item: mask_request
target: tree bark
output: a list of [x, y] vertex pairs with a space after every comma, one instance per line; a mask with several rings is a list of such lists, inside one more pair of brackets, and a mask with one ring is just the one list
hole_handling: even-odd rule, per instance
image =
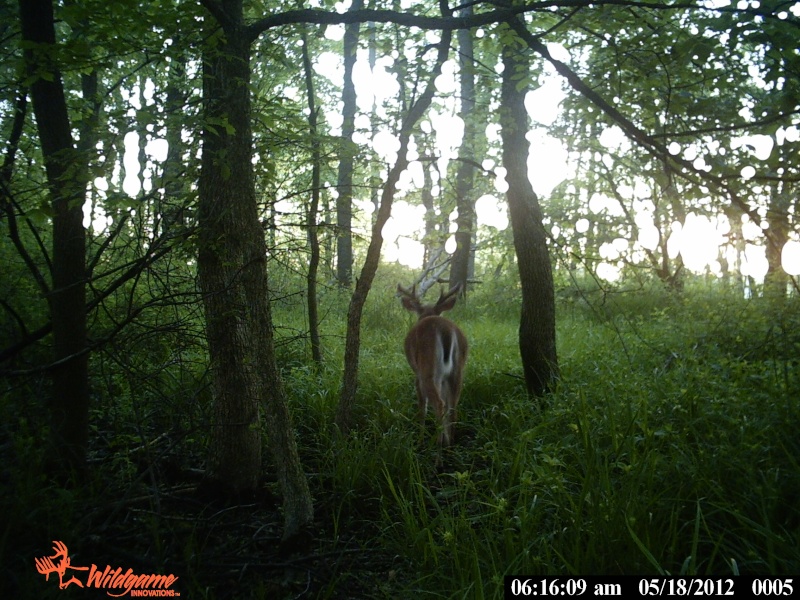
[[791, 229], [789, 218], [791, 203], [791, 194], [785, 191], [783, 185], [777, 184], [771, 186], [771, 195], [766, 217], [772, 235], [766, 242], [766, 256], [768, 263], [768, 269], [765, 275], [764, 286], [765, 294], [769, 297], [775, 299], [781, 299], [786, 296], [789, 277], [782, 265], [782, 249], [789, 240], [789, 233]]
[[235, 492], [252, 491], [256, 487], [261, 469], [259, 406], [263, 402], [269, 439], [283, 494], [284, 516], [284, 539], [291, 538], [312, 521], [313, 509], [309, 488], [300, 463], [284, 390], [275, 359], [266, 265], [266, 244], [258, 213], [252, 165], [252, 143], [250, 91], [250, 39], [244, 26], [241, 0], [205, 3], [223, 25], [222, 35], [212, 34], [204, 56], [204, 119], [198, 217], [200, 231], [198, 257], [199, 280], [203, 296], [214, 392], [213, 428], [211, 434], [208, 463], [209, 479]]
[[317, 275], [320, 257], [320, 249], [317, 220], [318, 216], [321, 180], [321, 166], [320, 145], [317, 124], [317, 112], [313, 74], [313, 69], [308, 48], [308, 37], [304, 31], [302, 35], [303, 47], [302, 52], [309, 111], [308, 123], [311, 141], [312, 167], [311, 197], [307, 212], [307, 238], [309, 246], [309, 264], [307, 276], [307, 299], [309, 326], [309, 334], [311, 345], [312, 358], [317, 365], [322, 363], [317, 296]]
[[182, 55], [173, 56], [169, 64], [167, 76], [165, 111], [165, 138], [168, 144], [167, 156], [163, 165], [162, 178], [162, 187], [164, 191], [157, 209], [161, 217], [162, 231], [166, 232], [175, 228], [182, 229], [186, 224], [185, 205], [185, 169], [183, 161], [185, 146], [182, 137], [182, 120], [187, 97], [186, 68], [186, 58]]
[[[684, 286], [683, 269], [683, 259], [680, 254], [670, 263], [668, 248], [668, 235], [662, 235], [662, 269], [656, 272], [660, 279], [667, 284], [668, 288], [677, 292], [681, 292]], [[661, 192], [668, 205], [664, 211], [670, 211], [672, 220], [680, 222], [682, 226], [686, 224], [686, 211], [675, 184], [675, 171], [664, 158], [662, 162], [666, 183], [662, 188]], [[669, 226], [670, 221], [668, 218], [665, 224], [665, 233]]]
[[[349, 287], [352, 277], [353, 263], [352, 240], [352, 212], [354, 155], [353, 140], [355, 116], [357, 105], [357, 99], [352, 75], [357, 56], [360, 24], [354, 23], [346, 26], [343, 43], [344, 78], [342, 93], [343, 113], [342, 135], [337, 186], [338, 195], [336, 203], [337, 211], [337, 279], [340, 285]], [[350, 10], [359, 10], [362, 5], [361, 0], [354, 0]]]
[[[474, 53], [472, 32], [466, 28], [458, 31], [461, 100], [460, 115], [465, 125], [464, 136], [459, 153], [461, 159], [456, 176], [456, 199], [458, 212], [457, 229], [455, 234], [456, 248], [452, 261], [450, 275], [450, 287], [461, 284], [461, 295], [466, 295], [468, 281], [472, 264], [475, 214], [474, 180], [475, 176], [474, 158], [477, 133], [477, 125], [475, 121], [475, 96]], [[473, 13], [471, 5], [461, 11], [461, 16], [468, 17]]]
[[436, 236], [437, 217], [434, 208], [433, 183], [433, 178], [431, 173], [434, 163], [426, 161], [422, 164], [423, 174], [423, 186], [420, 192], [421, 203], [425, 210], [425, 231], [423, 239], [423, 265], [427, 265], [432, 257], [435, 250], [444, 245], [444, 240], [439, 239], [441, 236]]
[[40, 139], [53, 211], [52, 291], [48, 299], [51, 314], [55, 364], [51, 370], [53, 387], [49, 408], [55, 449], [51, 455], [57, 472], [62, 475], [84, 471], [88, 437], [88, 417], [89, 405], [87, 332], [85, 305], [86, 293], [86, 234], [83, 224], [83, 203], [88, 177], [86, 160], [75, 148], [61, 75], [55, 60], [57, 56], [53, 6], [51, 0], [19, 0], [23, 40], [28, 44], [24, 52], [26, 65], [31, 78], [30, 91]]
[[559, 375], [556, 347], [554, 285], [541, 207], [529, 181], [527, 163], [530, 145], [526, 137], [529, 127], [524, 101], [527, 90], [524, 80], [528, 77], [529, 61], [522, 49], [507, 45], [503, 50], [503, 73], [501, 95], [501, 120], [502, 158], [508, 184], [507, 198], [522, 291], [522, 306], [519, 333], [519, 342], [524, 376], [528, 393], [539, 397], [552, 389]]

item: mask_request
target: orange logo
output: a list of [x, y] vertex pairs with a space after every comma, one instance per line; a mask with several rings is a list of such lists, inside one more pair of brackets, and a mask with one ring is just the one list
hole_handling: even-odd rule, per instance
[[[73, 584], [79, 586], [107, 590], [107, 595], [114, 597], [119, 597], [129, 594], [133, 597], [178, 597], [181, 593], [169, 588], [179, 579], [172, 574], [166, 575], [147, 574], [137, 575], [130, 568], [125, 571], [120, 567], [114, 569], [107, 565], [102, 572], [94, 563], [91, 567], [79, 566], [72, 566], [67, 547], [62, 541], [53, 541], [54, 555], [35, 559], [36, 569], [49, 580], [50, 574], [56, 573], [59, 577], [59, 588], [64, 589]], [[73, 574], [66, 582], [67, 570], [76, 571], [90, 571], [84, 582]], [[121, 590], [118, 594], [111, 591]]]

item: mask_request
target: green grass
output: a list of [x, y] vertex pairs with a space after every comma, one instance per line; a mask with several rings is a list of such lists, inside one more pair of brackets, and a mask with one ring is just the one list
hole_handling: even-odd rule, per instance
[[[404, 332], [395, 323], [404, 317], [399, 307], [380, 307], [391, 315], [372, 320], [363, 351], [359, 409], [360, 425], [352, 438], [338, 442], [325, 433], [317, 436], [320, 452], [336, 454], [325, 470], [341, 513], [358, 520], [358, 505], [368, 506], [381, 544], [404, 558], [406, 566], [397, 576], [405, 594], [460, 598], [498, 598], [505, 574], [788, 574], [800, 569], [800, 473], [797, 428], [800, 424], [798, 354], [800, 315], [796, 300], [777, 308], [762, 300], [744, 301], [721, 292], [696, 290], [677, 298], [666, 296], [621, 298], [599, 308], [568, 304], [559, 307], [558, 335], [562, 377], [558, 390], [539, 404], [524, 396], [517, 350], [517, 323], [512, 308], [500, 319], [484, 312], [480, 298], [453, 314], [470, 338], [471, 352], [460, 409], [459, 444], [445, 455], [444, 468], [436, 468], [436, 450], [420, 442], [414, 418], [413, 379], [400, 350]], [[327, 404], [300, 410], [330, 416], [336, 401], [335, 389], [327, 389]], [[294, 399], [296, 408], [308, 398], [302, 393]]]
[[[697, 288], [676, 297], [657, 291], [613, 295], [595, 304], [565, 299], [558, 305], [558, 346], [562, 378], [555, 393], [536, 401], [525, 396], [517, 348], [518, 306], [511, 289], [478, 291], [451, 314], [467, 334], [471, 346], [455, 447], [446, 451], [438, 467], [433, 430], [419, 431], [412, 374], [402, 354], [402, 339], [414, 319], [401, 308], [388, 284], [375, 288], [364, 316], [359, 389], [354, 431], [343, 437], [333, 425], [339, 394], [346, 297], [334, 291], [322, 298], [324, 366], [310, 365], [307, 341], [294, 335], [306, 327], [300, 305], [277, 305], [278, 350], [301, 452], [314, 494], [321, 554], [375, 558], [366, 570], [338, 558], [315, 597], [334, 598], [357, 591], [359, 597], [498, 598], [504, 574], [742, 574], [785, 575], [800, 572], [800, 406], [800, 305], [796, 297], [778, 305], [762, 299], [743, 300], [723, 290]], [[3, 532], [6, 557], [17, 551], [15, 535], [30, 538], [14, 568], [21, 570], [53, 532], [66, 539], [109, 539], [114, 526], [106, 510], [91, 509], [110, 497], [124, 507], [132, 502], [143, 519], [129, 527], [157, 561], [184, 560], [181, 573], [188, 596], [208, 598], [227, 597], [208, 583], [202, 556], [217, 549], [219, 528], [209, 522], [164, 518], [155, 500], [148, 500], [150, 475], [122, 450], [95, 464], [96, 480], [77, 499], [55, 488], [36, 474], [37, 445], [32, 427], [16, 416], [19, 426], [12, 440], [17, 462], [5, 468], [4, 477], [16, 487], [17, 497], [5, 497], [2, 508], [13, 520]], [[170, 442], [169, 453], [185, 461], [202, 459], [203, 416], [207, 411], [207, 380], [199, 369], [194, 389], [186, 372], [168, 397], [183, 408], [173, 427], [188, 418], [200, 424]], [[102, 418], [114, 423], [112, 444], [141, 446], [140, 431], [168, 422], [170, 407], [150, 405], [132, 381], [124, 397], [140, 399], [137, 407], [109, 397]], [[277, 597], [267, 575], [243, 597]], [[22, 577], [33, 584], [41, 577], [27, 569]], [[247, 512], [235, 525], [249, 527]], [[246, 533], [265, 529], [257, 523]]]

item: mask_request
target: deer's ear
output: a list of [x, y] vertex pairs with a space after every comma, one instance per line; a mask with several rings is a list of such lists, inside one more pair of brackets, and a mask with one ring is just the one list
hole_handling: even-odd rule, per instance
[[417, 313], [421, 310], [421, 305], [415, 294], [415, 287], [412, 287], [411, 290], [404, 289], [399, 283], [397, 289], [397, 294], [401, 299], [402, 305], [409, 311]]
[[438, 315], [442, 312], [450, 310], [454, 307], [458, 297], [458, 293], [462, 287], [460, 283], [452, 287], [446, 294], [442, 293], [434, 308]]
[[435, 309], [437, 313], [439, 313], [451, 310], [455, 305], [457, 300], [457, 296], [451, 296], [437, 302]]
[[419, 304], [413, 299], [406, 296], [402, 296], [401, 299], [402, 305], [408, 310], [412, 312], [418, 312], [419, 308]]

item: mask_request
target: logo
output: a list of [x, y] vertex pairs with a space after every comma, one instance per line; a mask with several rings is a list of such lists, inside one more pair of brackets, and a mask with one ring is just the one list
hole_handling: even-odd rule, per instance
[[[66, 545], [60, 541], [53, 541], [54, 555], [35, 559], [37, 572], [45, 576], [48, 581], [51, 574], [57, 574], [59, 579], [59, 588], [64, 589], [73, 584], [83, 588], [105, 589], [108, 596], [120, 597], [128, 594], [132, 597], [177, 597], [181, 594], [171, 588], [178, 579], [175, 575], [136, 574], [130, 568], [125, 571], [120, 567], [113, 569], [108, 565], [102, 571], [94, 564], [89, 567], [72, 565]], [[74, 572], [88, 571], [84, 579], [79, 578]]]

